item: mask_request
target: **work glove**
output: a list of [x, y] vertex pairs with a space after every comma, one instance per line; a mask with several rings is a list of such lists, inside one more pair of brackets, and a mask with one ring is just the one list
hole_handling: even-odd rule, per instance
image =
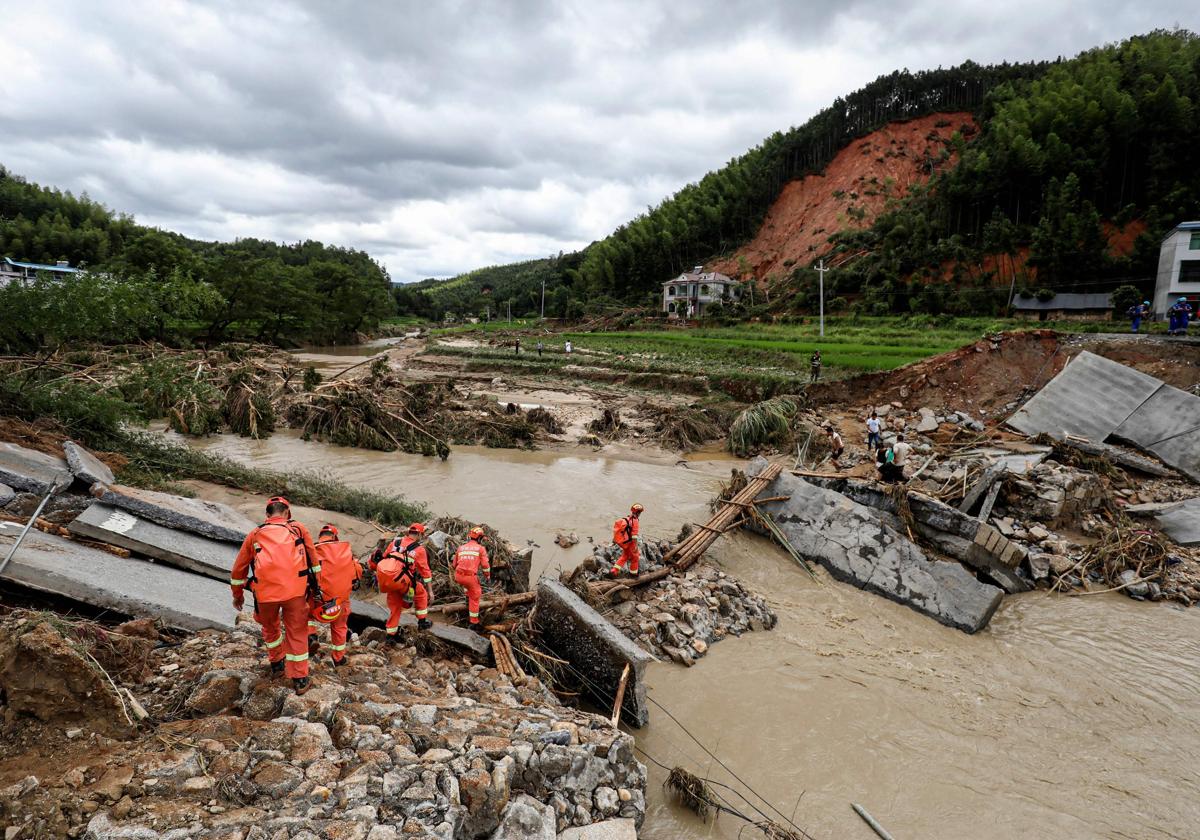
[[244, 606], [244, 595], [238, 594], [233, 596], [233, 606], [235, 610], [240, 612]]
[[357, 578], [352, 582], [352, 590], [359, 590], [361, 583], [361, 579]]
[[486, 581], [490, 582], [491, 580], [491, 574], [490, 570], [484, 572], [484, 577]]

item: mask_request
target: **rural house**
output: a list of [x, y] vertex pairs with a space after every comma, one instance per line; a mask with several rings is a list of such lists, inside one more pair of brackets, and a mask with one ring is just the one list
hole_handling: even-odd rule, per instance
[[1112, 308], [1111, 293], [1058, 293], [1048, 300], [1042, 301], [1034, 297], [1015, 296], [1012, 302], [1013, 317], [1025, 319], [1048, 320], [1106, 320], [1110, 318]]
[[80, 269], [71, 267], [67, 261], [61, 260], [53, 265], [16, 261], [9, 257], [5, 257], [0, 263], [0, 285], [4, 285], [13, 280], [27, 283], [43, 273], [60, 277], [78, 273]]
[[697, 266], [690, 272], [685, 272], [673, 279], [663, 283], [662, 302], [662, 311], [670, 318], [683, 318], [688, 319], [702, 316], [708, 305], [739, 299], [741, 292], [741, 283], [721, 273], [703, 271], [703, 266]]
[[1164, 238], [1161, 245], [1153, 303], [1153, 312], [1156, 319], [1164, 318], [1171, 305], [1180, 297], [1187, 297], [1193, 301], [1200, 297], [1200, 221], [1188, 221], [1178, 225]]

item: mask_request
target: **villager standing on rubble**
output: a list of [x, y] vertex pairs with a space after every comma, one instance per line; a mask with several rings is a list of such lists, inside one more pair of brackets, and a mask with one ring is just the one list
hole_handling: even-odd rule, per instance
[[412, 523], [405, 536], [395, 538], [381, 549], [376, 549], [368, 560], [368, 567], [375, 573], [380, 593], [385, 595], [390, 614], [385, 624], [385, 632], [390, 642], [397, 641], [400, 620], [404, 610], [415, 605], [418, 629], [427, 629], [433, 625], [427, 618], [430, 593], [432, 589], [432, 575], [426, 551], [421, 542], [426, 530], [422, 523]]
[[911, 445], [906, 442], [903, 434], [898, 434], [895, 442], [892, 447], [893, 456], [892, 462], [896, 468], [896, 480], [904, 481], [904, 469], [912, 450]]
[[635, 579], [639, 576], [640, 557], [637, 539], [640, 529], [640, 516], [644, 509], [643, 505], [634, 503], [631, 507], [630, 514], [615, 521], [613, 529], [613, 541], [622, 551], [608, 574], [614, 578], [619, 577], [622, 568], [628, 565], [630, 573]]
[[844, 443], [838, 431], [831, 425], [826, 425], [825, 430], [827, 434], [831, 451], [831, 460], [835, 469], [841, 470], [839, 460], [844, 451]]
[[321, 572], [311, 535], [304, 525], [291, 519], [289, 502], [283, 497], [272, 497], [266, 507], [266, 521], [251, 531], [244, 540], [233, 565], [230, 582], [235, 609], [241, 610], [244, 604], [244, 590], [249, 589], [254, 597], [256, 621], [260, 624], [272, 676], [284, 673], [291, 679], [297, 695], [305, 693], [309, 686], [309, 654], [307, 645], [310, 590], [319, 591], [316, 576]]
[[815, 350], [810, 359], [810, 383], [816, 383], [820, 378], [822, 363], [822, 357], [819, 349]]
[[[320, 567], [319, 579], [321, 591], [325, 598], [335, 600], [340, 609], [336, 617], [330, 624], [331, 636], [330, 653], [334, 666], [341, 666], [345, 661], [348, 632], [348, 621], [351, 611], [350, 598], [352, 590], [357, 589], [363, 569], [354, 557], [351, 543], [340, 539], [339, 531], [334, 524], [326, 524], [320, 529], [315, 547]], [[309, 621], [309, 656], [316, 655], [319, 649], [318, 631], [322, 622], [318, 618]]]
[[867, 433], [867, 445], [868, 451], [876, 450], [881, 447], [881, 423], [878, 417], [877, 412], [873, 410], [870, 416], [866, 421]]
[[480, 631], [480, 600], [482, 592], [482, 586], [479, 579], [479, 573], [481, 569], [486, 580], [491, 580], [490, 564], [487, 551], [482, 542], [485, 533], [483, 527], [475, 526], [470, 529], [467, 540], [455, 553], [452, 563], [455, 580], [466, 592], [470, 627], [476, 631]]

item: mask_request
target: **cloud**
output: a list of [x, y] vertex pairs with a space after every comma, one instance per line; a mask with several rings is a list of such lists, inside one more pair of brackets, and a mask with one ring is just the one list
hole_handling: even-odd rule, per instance
[[800, 123], [834, 99], [893, 69], [1055, 57], [1179, 22], [1175, 4], [1099, 2], [1084, 6], [1044, 0], [938, 2], [711, 0], [691, 2], [352, 2], [345, 0], [252, 3], [139, 0], [117, 4], [54, 0], [37, 4], [0, 0], [6, 31], [37, 34], [6, 40], [6, 72], [0, 76], [0, 163], [38, 182], [82, 192], [142, 221], [208, 240], [255, 236], [287, 241], [314, 238], [368, 250], [398, 279], [412, 280], [581, 247], [778, 130]]

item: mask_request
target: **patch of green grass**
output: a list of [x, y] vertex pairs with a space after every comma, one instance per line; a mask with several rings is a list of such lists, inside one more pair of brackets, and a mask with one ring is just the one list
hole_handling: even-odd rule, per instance
[[109, 447], [129, 458], [129, 464], [121, 470], [118, 480], [139, 486], [160, 487], [184, 479], [203, 480], [256, 493], [285, 495], [293, 503], [344, 513], [361, 519], [374, 520], [385, 527], [399, 527], [414, 521], [423, 521], [429, 514], [425, 507], [402, 497], [349, 486], [323, 473], [304, 471], [281, 472], [250, 467], [221, 456], [192, 449], [152, 433], [128, 432], [111, 442]]

